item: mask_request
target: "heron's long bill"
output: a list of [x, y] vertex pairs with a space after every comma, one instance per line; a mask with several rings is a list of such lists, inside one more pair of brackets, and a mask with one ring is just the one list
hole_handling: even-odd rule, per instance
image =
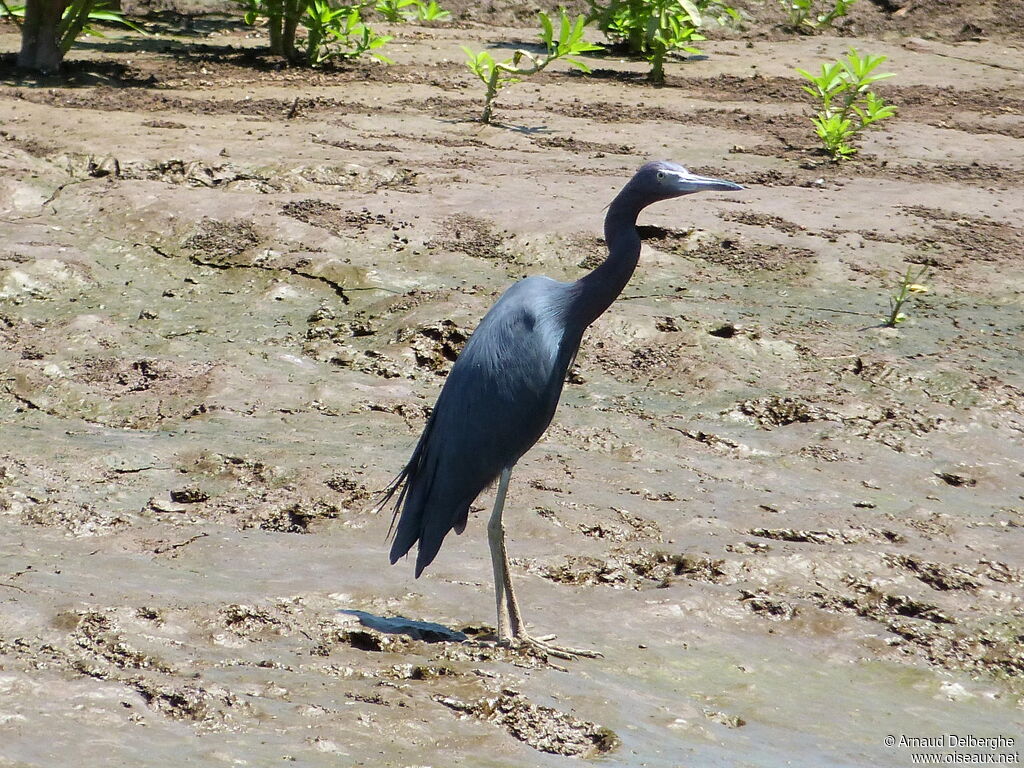
[[679, 182], [687, 192], [711, 191], [736, 191], [745, 189], [741, 185], [725, 180], [688, 173], [689, 174], [679, 176]]

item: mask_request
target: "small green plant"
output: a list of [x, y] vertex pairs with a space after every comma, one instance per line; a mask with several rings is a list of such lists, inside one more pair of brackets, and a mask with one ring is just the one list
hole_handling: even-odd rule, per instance
[[[332, 0], [241, 0], [245, 8], [244, 21], [254, 25], [260, 18], [266, 18], [269, 27], [270, 47], [272, 53], [281, 56], [291, 62], [303, 62], [314, 67], [334, 58], [355, 58], [366, 54], [386, 63], [390, 61], [378, 51], [392, 38], [385, 35], [379, 35], [364, 22], [362, 13], [370, 3], [340, 4]], [[305, 39], [301, 46], [297, 39], [297, 33], [300, 26], [305, 29]]]
[[485, 85], [484, 109], [480, 121], [488, 125], [491, 121], [493, 102], [500, 89], [520, 81], [524, 77], [539, 73], [555, 60], [562, 59], [584, 72], [590, 71], [586, 64], [571, 57], [600, 48], [583, 40], [585, 19], [582, 15], [572, 21], [563, 9], [560, 18], [560, 27], [558, 39], [554, 38], [554, 29], [550, 18], [543, 12], [538, 13], [542, 29], [540, 35], [548, 53], [539, 58], [521, 49], [516, 49], [510, 59], [498, 61], [487, 51], [475, 52], [467, 47], [462, 47], [468, 58], [466, 65]]
[[317, 66], [332, 58], [357, 58], [365, 53], [385, 63], [391, 63], [388, 58], [375, 51], [385, 45], [392, 38], [382, 35], [378, 35], [364, 24], [358, 7], [344, 6], [335, 9], [325, 0], [312, 0], [302, 21], [307, 33], [305, 51], [306, 62], [311, 66]]
[[928, 271], [928, 266], [922, 268], [915, 274], [912, 266], [902, 275], [896, 293], [889, 297], [890, 312], [883, 325], [889, 327], [895, 327], [906, 319], [906, 314], [902, 311], [905, 304], [912, 298], [928, 292], [929, 288], [922, 283]]
[[[61, 54], [66, 54], [80, 35], [99, 37], [105, 36], [89, 22], [102, 22], [119, 24], [141, 33], [146, 34], [142, 28], [125, 18], [120, 12], [110, 9], [103, 0], [75, 0], [65, 8], [57, 29], [58, 48]], [[25, 15], [26, 5], [9, 5], [0, 0], [0, 17], [10, 16], [19, 26]]]
[[641, 56], [651, 64], [649, 79], [656, 83], [664, 83], [664, 64], [670, 52], [701, 53], [693, 44], [706, 39], [699, 31], [704, 25], [705, 16], [713, 15], [721, 25], [730, 19], [738, 21], [740, 17], [738, 12], [722, 0], [614, 0], [604, 3], [594, 0], [588, 0], [590, 7], [589, 21], [594, 21], [610, 41], [626, 43], [631, 54]]
[[439, 7], [435, 0], [428, 2], [421, 0], [378, 0], [374, 8], [388, 23], [399, 23], [409, 21], [432, 21], [450, 19], [450, 13]]
[[834, 4], [826, 11], [815, 13], [816, 0], [779, 0], [789, 13], [789, 27], [797, 32], [811, 33], [830, 26], [838, 19], [847, 15], [850, 8], [857, 0], [834, 0]]
[[868, 126], [894, 115], [897, 107], [888, 104], [868, 89], [874, 82], [893, 76], [893, 73], [873, 73], [887, 57], [867, 54], [862, 57], [852, 47], [846, 57], [830, 64], [822, 64], [820, 77], [801, 69], [796, 71], [813, 84], [802, 89], [819, 99], [820, 109], [812, 119], [817, 134], [832, 157], [837, 160], [854, 154], [858, 151], [852, 144], [853, 137]]

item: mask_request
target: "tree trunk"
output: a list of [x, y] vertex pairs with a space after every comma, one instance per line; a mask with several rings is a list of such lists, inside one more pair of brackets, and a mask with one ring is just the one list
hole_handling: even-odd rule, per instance
[[267, 0], [266, 5], [269, 24], [269, 30], [270, 50], [272, 54], [284, 56], [285, 52], [283, 44], [282, 33], [284, 18], [284, 0]]
[[24, 21], [22, 28], [22, 46], [16, 63], [19, 67], [38, 71], [47, 74], [59, 71], [63, 56], [59, 48], [57, 36], [66, 0], [27, 0]]

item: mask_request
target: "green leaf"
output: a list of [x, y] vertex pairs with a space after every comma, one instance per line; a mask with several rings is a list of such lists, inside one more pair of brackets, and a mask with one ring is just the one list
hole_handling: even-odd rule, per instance
[[693, 27], [700, 27], [703, 23], [701, 13], [696, 4], [688, 0], [677, 0], [678, 4], [686, 13], [688, 15]]
[[580, 70], [585, 73], [589, 74], [592, 70], [584, 62], [574, 59], [570, 57], [566, 57], [564, 60], [572, 66]]
[[554, 44], [554, 36], [553, 27], [550, 19], [547, 14], [543, 12], [539, 12], [538, 15], [540, 19], [542, 30], [540, 35], [542, 40], [546, 45], [549, 51], [551, 50]]

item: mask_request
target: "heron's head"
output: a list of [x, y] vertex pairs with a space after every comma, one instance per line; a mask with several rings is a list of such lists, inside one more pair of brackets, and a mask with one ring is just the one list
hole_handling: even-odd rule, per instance
[[634, 193], [643, 200], [645, 204], [704, 191], [733, 191], [745, 189], [742, 186], [725, 180], [702, 176], [692, 173], [682, 166], [668, 161], [654, 161], [646, 164], [639, 169], [630, 183]]

